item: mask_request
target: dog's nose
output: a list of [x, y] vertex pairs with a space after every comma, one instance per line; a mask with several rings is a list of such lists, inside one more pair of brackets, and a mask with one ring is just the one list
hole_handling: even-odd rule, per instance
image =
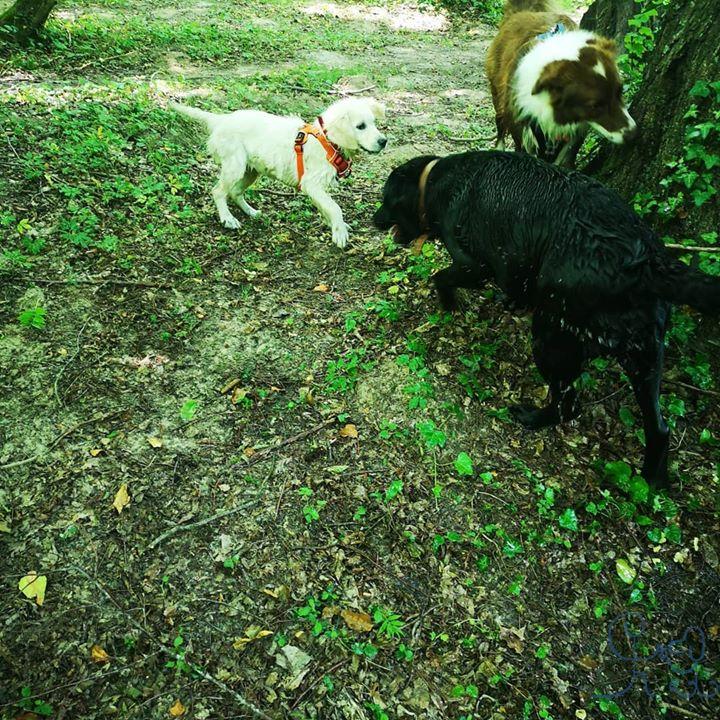
[[378, 141], [378, 146], [379, 144], [380, 148], [385, 148], [385, 147], [387, 144], [387, 138], [383, 136], [384, 137], [380, 137]]

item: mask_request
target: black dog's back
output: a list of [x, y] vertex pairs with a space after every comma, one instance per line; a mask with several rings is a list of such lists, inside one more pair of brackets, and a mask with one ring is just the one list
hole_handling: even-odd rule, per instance
[[444, 159], [449, 164], [428, 191], [428, 208], [443, 207], [442, 234], [450, 252], [456, 251], [490, 267], [495, 281], [517, 304], [532, 307], [541, 306], [583, 315], [597, 310], [600, 303], [609, 311], [618, 305], [626, 308], [628, 301], [642, 302], [648, 299], [644, 286], [646, 265], [662, 248], [660, 241], [614, 191], [579, 173], [564, 171], [525, 155], [488, 151], [466, 153]]

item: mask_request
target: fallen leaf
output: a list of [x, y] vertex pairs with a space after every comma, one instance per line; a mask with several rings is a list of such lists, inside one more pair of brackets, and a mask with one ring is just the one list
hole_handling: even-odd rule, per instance
[[234, 405], [246, 398], [248, 394], [248, 390], [244, 388], [239, 387], [235, 387], [231, 395], [231, 401]]
[[314, 293], [315, 292], [327, 292], [329, 291], [329, 287], [326, 283], [321, 283], [317, 285], [313, 288]]
[[263, 629], [258, 626], [249, 626], [246, 630], [245, 636], [243, 637], [236, 638], [233, 644], [233, 648], [237, 650], [244, 650], [247, 645], [252, 641], [273, 635], [272, 631]]
[[90, 450], [90, 453], [92, 457], [96, 457], [102, 452], [102, 448], [95, 448]]
[[357, 427], [353, 424], [346, 424], [339, 432], [339, 436], [347, 438], [358, 438], [358, 432]]
[[263, 587], [262, 592], [272, 597], [277, 599], [279, 595], [279, 594], [278, 590], [270, 588], [264, 588]]
[[118, 513], [121, 513], [126, 506], [130, 503], [131, 499], [129, 495], [126, 483], [122, 483], [114, 498], [113, 505]]
[[30, 599], [34, 598], [38, 606], [42, 606], [44, 601], [47, 582], [47, 577], [42, 575], [38, 575], [36, 571], [31, 571], [19, 581], [18, 588], [24, 595]]
[[163, 446], [163, 442], [161, 438], [153, 436], [149, 437], [148, 438], [148, 442], [152, 448], [159, 448]]
[[519, 628], [509, 627], [511, 628], [501, 627], [500, 630], [500, 636], [511, 649], [515, 650], [518, 654], [522, 654], [524, 647], [524, 639], [525, 627]]
[[182, 703], [178, 698], [173, 705], [169, 709], [169, 714], [173, 717], [180, 717], [185, 714], [186, 710], [185, 706]]
[[373, 623], [370, 615], [363, 612], [359, 612], [348, 609], [343, 609], [340, 614], [347, 625], [353, 630], [360, 632], [367, 632], [371, 631], [373, 627]]
[[709, 634], [711, 638], [711, 639], [715, 640], [716, 639], [720, 636], [720, 626], [714, 625], [709, 627]]
[[6, 521], [0, 521], [0, 532], [9, 533], [11, 532], [11, 529], [9, 525]]
[[287, 689], [294, 689], [298, 687], [304, 677], [310, 669], [308, 666], [312, 659], [309, 655], [295, 646], [289, 645], [284, 645], [275, 656], [277, 665], [285, 669], [289, 674], [289, 678], [287, 678], [283, 684]]
[[627, 560], [621, 558], [616, 561], [616, 570], [617, 574], [623, 582], [629, 585], [633, 582], [637, 574], [636, 570], [631, 566]]
[[243, 455], [248, 458], [255, 454], [256, 452], [254, 448], [250, 447], [246, 447], [243, 451]]
[[588, 655], [584, 655], [578, 660], [578, 664], [584, 668], [588, 670], [593, 670], [599, 668], [599, 662], [592, 657]]
[[110, 662], [110, 657], [104, 649], [96, 644], [91, 647], [90, 655], [93, 662], [102, 664]]

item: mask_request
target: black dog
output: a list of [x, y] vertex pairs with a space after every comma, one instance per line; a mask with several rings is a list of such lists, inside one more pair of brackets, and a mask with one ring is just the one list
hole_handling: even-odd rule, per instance
[[579, 377], [585, 360], [601, 355], [616, 357], [629, 377], [643, 416], [646, 446], [642, 475], [655, 486], [667, 486], [669, 431], [659, 408], [659, 390], [663, 360], [663, 339], [670, 318], [670, 303], [688, 304], [704, 312], [720, 312], [720, 280], [693, 270], [670, 257], [659, 238], [615, 192], [579, 173], [565, 171], [525, 155], [491, 151], [463, 153], [438, 160], [432, 156], [417, 157], [393, 171], [386, 182], [382, 205], [373, 217], [376, 227], [386, 230], [394, 227], [397, 240], [405, 245], [423, 233], [442, 239], [453, 260], [452, 266], [436, 274], [434, 280], [443, 306], [452, 310], [456, 287], [477, 288], [492, 279], [515, 305], [532, 310], [533, 357], [540, 372], [551, 388], [546, 407], [519, 406], [513, 409], [515, 418], [530, 429], [540, 429], [578, 416], [579, 409], [573, 381]]

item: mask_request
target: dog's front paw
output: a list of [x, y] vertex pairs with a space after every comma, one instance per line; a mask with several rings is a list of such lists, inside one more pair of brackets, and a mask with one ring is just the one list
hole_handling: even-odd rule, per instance
[[548, 406], [540, 408], [534, 406], [521, 404], [510, 407], [510, 412], [515, 420], [529, 430], [535, 431], [558, 424], [560, 420], [557, 410], [554, 406]]
[[222, 223], [226, 228], [231, 229], [237, 229], [241, 227], [240, 221], [232, 215], [230, 215], [225, 217], [221, 218]]
[[336, 246], [341, 249], [345, 248], [348, 242], [349, 234], [347, 226], [343, 224], [342, 226], [333, 229], [333, 241]]

